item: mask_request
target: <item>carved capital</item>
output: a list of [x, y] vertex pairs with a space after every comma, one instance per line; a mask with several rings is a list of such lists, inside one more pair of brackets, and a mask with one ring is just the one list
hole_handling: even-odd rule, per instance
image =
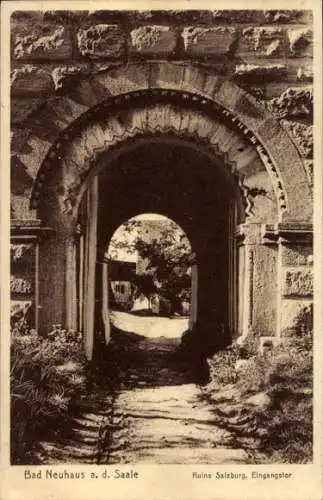
[[238, 228], [238, 230], [236, 234], [237, 242], [241, 244], [250, 245], [256, 245], [261, 243], [261, 224], [257, 223], [249, 223], [241, 224]]
[[20, 317], [24, 317], [32, 306], [32, 301], [28, 300], [29, 301], [23, 300], [19, 301], [15, 300], [11, 300], [10, 303], [10, 314], [11, 318]]

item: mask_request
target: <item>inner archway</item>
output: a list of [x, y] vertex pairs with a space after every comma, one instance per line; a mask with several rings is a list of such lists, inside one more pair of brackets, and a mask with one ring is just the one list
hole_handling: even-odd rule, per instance
[[[98, 276], [102, 275], [102, 297], [96, 296], [96, 303], [102, 303], [102, 318], [108, 316], [109, 322], [104, 324], [105, 336], [109, 338], [106, 353], [102, 360], [103, 372], [107, 360], [117, 360], [118, 370], [122, 367], [122, 385], [129, 388], [145, 386], [169, 386], [192, 382], [208, 380], [208, 369], [205, 360], [193, 360], [183, 353], [182, 347], [189, 332], [196, 323], [198, 294], [197, 283], [197, 265], [190, 241], [181, 227], [173, 220], [166, 216], [154, 213], [143, 213], [123, 222], [112, 236], [105, 251], [101, 270], [98, 270]], [[100, 315], [96, 314], [95, 329], [100, 331]]]
[[[102, 292], [103, 272], [108, 276], [108, 268], [101, 264], [106, 261], [106, 250], [113, 235], [123, 222], [130, 219], [139, 213], [158, 213], [176, 222], [187, 235], [192, 247], [191, 266], [198, 268], [198, 283], [195, 275], [194, 293], [196, 297], [190, 315], [188, 336], [192, 337], [195, 351], [198, 356], [204, 357], [212, 351], [230, 342], [235, 330], [237, 320], [235, 279], [237, 262], [235, 248], [234, 233], [241, 203], [234, 177], [230, 176], [220, 161], [207, 155], [201, 150], [187, 146], [184, 141], [172, 140], [167, 137], [152, 138], [132, 144], [130, 148], [121, 150], [119, 155], [111, 159], [107, 156], [103, 158], [99, 170], [93, 178], [85, 196], [95, 187], [96, 213], [94, 218], [92, 209], [87, 210], [84, 201], [81, 205], [81, 231], [86, 239], [91, 232], [95, 220], [96, 269], [92, 271], [95, 275], [95, 293], [89, 302], [85, 300], [86, 307], [90, 308], [90, 313], [86, 312], [86, 319], [92, 314], [96, 317], [91, 327], [96, 331], [105, 330], [105, 339], [109, 342], [109, 320], [108, 313], [101, 312], [109, 309], [107, 299]], [[91, 301], [95, 303], [94, 311]]]
[[181, 338], [182, 335], [196, 319], [197, 290], [196, 285], [196, 270], [191, 268], [197, 265], [192, 263], [194, 258], [191, 245], [184, 231], [172, 220], [159, 214], [150, 214], [137, 215], [123, 223], [117, 230], [112, 237], [105, 255], [108, 262], [107, 282], [104, 286], [108, 288], [108, 305], [113, 323], [129, 331], [135, 331], [140, 334], [149, 337]]

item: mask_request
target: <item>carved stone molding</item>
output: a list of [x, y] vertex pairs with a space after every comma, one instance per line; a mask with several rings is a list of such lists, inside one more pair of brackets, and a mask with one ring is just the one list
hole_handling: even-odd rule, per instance
[[313, 273], [312, 269], [301, 269], [297, 268], [295, 269], [286, 269], [284, 273], [284, 284], [283, 295], [286, 297], [312, 297], [313, 295], [314, 284], [313, 283]]
[[247, 267], [249, 274], [249, 288], [248, 292], [249, 296], [249, 313], [248, 324], [249, 328], [252, 327], [253, 321], [254, 296], [254, 250], [250, 248], [247, 251], [247, 257], [249, 262]]
[[282, 93], [279, 97], [275, 97], [268, 102], [268, 108], [273, 114], [279, 118], [287, 118], [291, 119], [300, 118], [306, 118], [312, 121], [313, 113], [313, 95], [312, 86], [307, 88], [289, 88]]
[[27, 301], [23, 300], [19, 301], [15, 300], [11, 300], [10, 303], [10, 314], [11, 318], [13, 318], [17, 316], [21, 316], [24, 317], [32, 306], [32, 301], [28, 300]]
[[261, 188], [251, 188], [246, 184], [245, 183], [245, 176], [243, 175], [239, 176], [238, 183], [240, 191], [243, 197], [243, 199], [245, 203], [245, 213], [246, 217], [253, 215], [254, 201], [254, 199], [258, 196], [265, 196], [267, 195], [267, 191], [265, 189]]
[[53, 233], [53, 228], [42, 226], [40, 219], [33, 220], [17, 219], [13, 219], [10, 226], [11, 232], [12, 241], [12, 245], [28, 245], [32, 242], [40, 241], [42, 237], [49, 233]]
[[[280, 210], [282, 220], [297, 219], [311, 220], [312, 214], [312, 194], [302, 160], [294, 143], [275, 117], [265, 106], [233, 81], [218, 74], [215, 68], [198, 66], [187, 62], [151, 61], [147, 64], [137, 61], [125, 63], [113, 67], [106, 63], [93, 63], [96, 68], [98, 64], [105, 67], [87, 77], [73, 81], [73, 86], [65, 88], [64, 93], [58, 92], [47, 99], [43, 106], [29, 116], [23, 125], [31, 131], [17, 155], [34, 182], [42, 181], [43, 164], [56, 143], [60, 143], [65, 133], [70, 134], [72, 128], [80, 130], [88, 125], [88, 118], [93, 109], [97, 115], [113, 115], [113, 106], [129, 110], [135, 103], [133, 96], [139, 101], [137, 93], [141, 93], [142, 106], [148, 108], [155, 92], [161, 95], [154, 97], [160, 101], [162, 94], [165, 101], [180, 108], [187, 107], [186, 99], [191, 110], [192, 104], [210, 116], [223, 113], [221, 120], [226, 119], [233, 133], [238, 133], [239, 121], [242, 129], [249, 130], [256, 138], [274, 166], [272, 173], [274, 182], [280, 182], [286, 197], [285, 201], [286, 207]], [[34, 217], [33, 210], [29, 208], [31, 218]], [[185, 95], [181, 100], [177, 95]], [[35, 192], [40, 191], [35, 185]], [[275, 189], [281, 189], [278, 185]]]
[[29, 243], [18, 243], [16, 244], [11, 244], [10, 247], [11, 252], [12, 256], [12, 260], [15, 262], [22, 260], [26, 253], [28, 253], [33, 246], [33, 244]]
[[291, 136], [299, 150], [301, 155], [305, 158], [309, 159], [313, 159], [313, 125], [308, 125], [292, 121], [286, 120], [282, 120], [283, 125]]
[[27, 295], [31, 293], [32, 289], [32, 285], [30, 281], [24, 278], [19, 277], [11, 276], [10, 281], [10, 292], [13, 293], [22, 294]]
[[[241, 120], [236, 114], [218, 103], [197, 94], [172, 90], [151, 89], [127, 93], [107, 100], [99, 106], [95, 106], [75, 120], [60, 136], [50, 149], [37, 176], [32, 195], [31, 208], [39, 208], [39, 201], [43, 196], [43, 190], [58, 164], [63, 161], [65, 170], [67, 166], [68, 173], [59, 187], [59, 197], [63, 212], [72, 214], [77, 198], [77, 193], [83, 181], [103, 153], [112, 152], [124, 142], [142, 137], [152, 138], [164, 135], [169, 135], [202, 144], [216, 155], [221, 157], [223, 162], [228, 166], [227, 172], [239, 174], [236, 167], [237, 157], [231, 160], [227, 142], [233, 145], [236, 137], [241, 141], [239, 152], [243, 155], [246, 146], [256, 152], [272, 180], [272, 184], [276, 193], [278, 209], [282, 214], [287, 208], [287, 198], [279, 170], [259, 138]], [[128, 125], [127, 113], [138, 109], [140, 123]], [[229, 133], [216, 136], [214, 125], [226, 128]], [[82, 147], [87, 161], [75, 158]], [[165, 111], [169, 106], [173, 106], [174, 114], [165, 118]], [[152, 110], [160, 106], [160, 112], [156, 119], [152, 120]], [[74, 155], [70, 155], [67, 164], [66, 155], [74, 143]], [[86, 135], [92, 126], [93, 133], [90, 141]], [[190, 113], [197, 113], [198, 117], [194, 121], [190, 117]], [[245, 205], [249, 208], [249, 197]]]
[[262, 237], [263, 243], [305, 243], [312, 244], [313, 238], [313, 228], [312, 224], [306, 223], [294, 223], [284, 224], [281, 223], [277, 224], [269, 225], [267, 224], [262, 226]]

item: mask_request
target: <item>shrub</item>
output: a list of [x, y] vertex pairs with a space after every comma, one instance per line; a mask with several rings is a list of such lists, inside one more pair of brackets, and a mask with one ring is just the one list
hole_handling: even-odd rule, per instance
[[236, 366], [237, 360], [248, 360], [253, 359], [256, 354], [259, 350], [259, 337], [255, 332], [251, 331], [246, 338], [242, 346], [235, 343], [219, 351], [212, 356], [208, 361], [210, 372], [210, 376], [213, 386], [223, 386], [229, 384], [233, 384], [238, 382], [239, 378], [238, 372]]
[[267, 429], [267, 435], [262, 444], [273, 462], [304, 463], [312, 460], [313, 420], [313, 400], [312, 396], [313, 374], [313, 358], [311, 337], [307, 335], [303, 338], [294, 339], [283, 344], [274, 349], [271, 364], [266, 373], [265, 384], [272, 403], [270, 407], [262, 416], [262, 420]]
[[251, 328], [244, 340], [239, 350], [239, 354], [242, 359], [249, 359], [254, 356], [255, 356], [259, 353], [259, 349], [260, 337], [259, 333], [255, 331]]
[[266, 373], [269, 368], [270, 364], [270, 355], [261, 356], [263, 355], [258, 355], [249, 358], [243, 370], [239, 373], [239, 377], [237, 380], [237, 386], [240, 391], [242, 396], [248, 396], [255, 393], [265, 390], [266, 386], [265, 380], [266, 378]]
[[[240, 347], [236, 345], [219, 352], [209, 360], [211, 381], [206, 390], [209, 401], [214, 390], [218, 391], [227, 384], [235, 384], [235, 400], [229, 404], [236, 404], [242, 416], [248, 414], [254, 426], [254, 431], [250, 432], [250, 426], [245, 427], [246, 435], [259, 439], [259, 450], [267, 456], [268, 462], [283, 463], [304, 463], [312, 461], [312, 442], [313, 438], [312, 423], [313, 411], [312, 406], [313, 364], [312, 332], [306, 329], [301, 336], [287, 337], [283, 342], [262, 354], [256, 347], [255, 338], [251, 337], [249, 342]], [[249, 397], [260, 393], [268, 397], [269, 405], [252, 406], [248, 401]], [[239, 359], [245, 359], [241, 367], [238, 371]], [[224, 426], [231, 423], [223, 422]], [[238, 431], [242, 433], [242, 427]]]
[[22, 463], [26, 458], [27, 450], [31, 449], [37, 437], [45, 427], [52, 424], [58, 419], [67, 418], [72, 400], [84, 390], [85, 382], [84, 370], [85, 364], [81, 342], [81, 337], [79, 333], [65, 330], [56, 325], [46, 338], [40, 337], [34, 330], [28, 331], [23, 324], [17, 324], [12, 328], [11, 339], [11, 370], [10, 374], [11, 394], [11, 462], [17, 464]]
[[212, 388], [220, 387], [229, 384], [233, 384], [237, 382], [237, 372], [235, 366], [236, 362], [239, 357], [239, 346], [233, 345], [219, 351], [215, 354], [208, 361], [209, 368], [210, 372], [210, 376]]

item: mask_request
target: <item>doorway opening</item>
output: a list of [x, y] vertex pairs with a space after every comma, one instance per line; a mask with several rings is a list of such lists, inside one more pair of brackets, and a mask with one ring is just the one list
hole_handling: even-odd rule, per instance
[[186, 234], [174, 221], [162, 215], [149, 213], [137, 215], [124, 223], [114, 232], [104, 256], [108, 263], [108, 281], [105, 285], [108, 289], [108, 304], [112, 324], [127, 331], [131, 331], [150, 338], [171, 338], [180, 340], [183, 334], [193, 322], [192, 314], [196, 314], [196, 306], [197, 296], [192, 297], [192, 290], [196, 291], [196, 286], [192, 285], [192, 247]]
[[[91, 355], [98, 331], [108, 345], [110, 341], [110, 309], [118, 307], [138, 318], [142, 314], [159, 315], [168, 320], [186, 316], [187, 328], [182, 329], [188, 332], [193, 351], [203, 358], [230, 342], [237, 322], [237, 259], [234, 234], [237, 222], [237, 190], [234, 179], [219, 161], [185, 142], [166, 137], [155, 139], [143, 140], [120, 151], [119, 155], [110, 160], [104, 158], [89, 182], [80, 210], [81, 232], [77, 268], [81, 270], [77, 275], [79, 286], [79, 316], [88, 351]], [[138, 231], [141, 222], [136, 215], [167, 220], [174, 226], [159, 240], [166, 244], [168, 236], [184, 233], [188, 242], [180, 259], [187, 261], [187, 270], [180, 277], [170, 270], [169, 262], [158, 251], [159, 246], [156, 239], [153, 256], [155, 260], [148, 271], [137, 272], [137, 263], [110, 264], [109, 245], [116, 239], [120, 227]], [[142, 251], [141, 267], [149, 256], [152, 244], [142, 238], [135, 251]], [[124, 273], [133, 274], [134, 278], [124, 280]], [[159, 269], [158, 258], [163, 264]]]

